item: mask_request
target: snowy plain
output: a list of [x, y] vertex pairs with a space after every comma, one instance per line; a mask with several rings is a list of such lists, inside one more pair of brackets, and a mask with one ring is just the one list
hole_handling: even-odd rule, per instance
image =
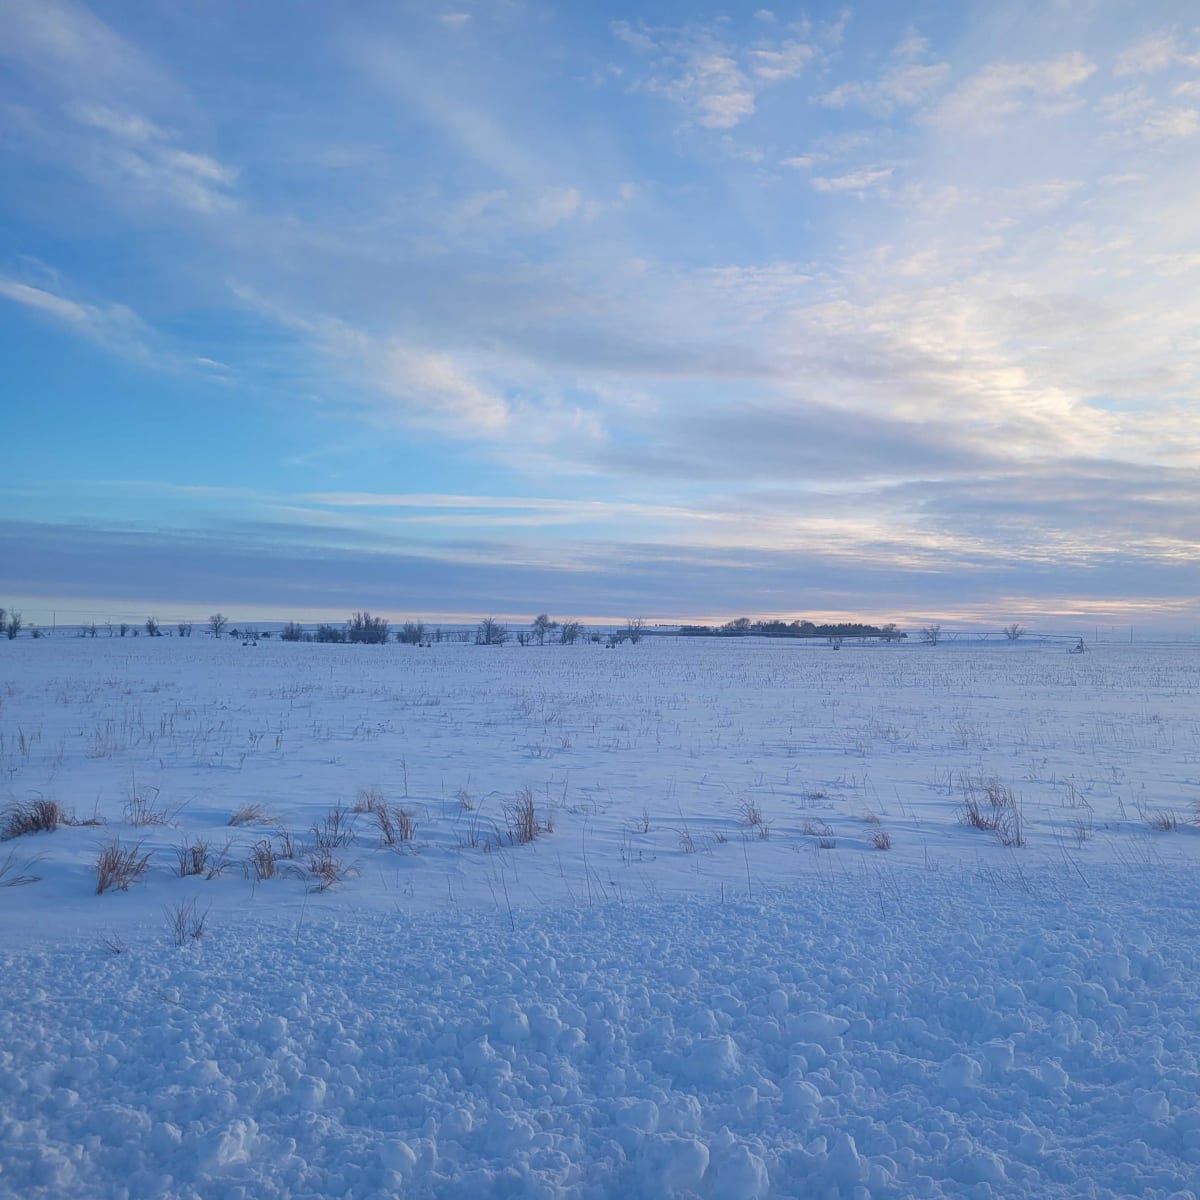
[[[0, 892], [0, 1196], [426, 1196], [431, 1197], [1200, 1196], [1200, 892], [1200, 646], [1103, 644], [1073, 656], [1058, 642], [831, 647], [786, 641], [649, 638], [636, 646], [363, 646], [105, 637], [0, 644], [0, 804], [54, 800], [81, 822], [0, 842]], [[115, 839], [151, 857], [130, 889], [96, 894], [96, 856]], [[350, 827], [332, 887], [312, 875], [310, 850], [336, 808]], [[193, 900], [205, 935], [175, 946], [170, 917]], [[178, 848], [201, 843], [221, 870], [180, 877]], [[411, 836], [386, 845], [378, 806], [411, 822]], [[274, 877], [256, 880], [250, 857], [265, 844], [280, 855]], [[539, 836], [519, 844], [520, 806], [531, 804]], [[998, 830], [965, 822], [973, 803]]]

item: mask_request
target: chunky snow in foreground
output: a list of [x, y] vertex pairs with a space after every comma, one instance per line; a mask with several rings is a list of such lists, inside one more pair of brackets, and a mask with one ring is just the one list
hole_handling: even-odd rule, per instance
[[[71, 639], [0, 647], [0, 796], [8, 807], [52, 799], [83, 821], [0, 843], [0, 896], [0, 1197], [627, 1197], [1200, 1197], [1200, 846], [1192, 805], [1200, 795], [1200, 654], [1195, 646], [1105, 647], [1075, 658], [1056, 646], [821, 649], [793, 644], [648, 642], [636, 647], [327, 647]], [[151, 857], [129, 889], [96, 894], [96, 856], [115, 839]], [[352, 831], [331, 850], [335, 876], [313, 873], [313, 852], [339, 804]], [[179, 877], [177, 848], [207, 841], [226, 869]], [[413, 826], [389, 845], [377, 815], [382, 804]], [[275, 877], [255, 879], [255, 846], [279, 851]], [[520, 811], [532, 800], [536, 838], [520, 844]]]

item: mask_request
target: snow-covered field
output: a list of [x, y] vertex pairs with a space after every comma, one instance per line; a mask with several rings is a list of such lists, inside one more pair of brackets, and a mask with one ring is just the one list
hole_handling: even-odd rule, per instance
[[[646, 1196], [1200, 1196], [1200, 829], [1200, 647], [1103, 645], [1073, 656], [1059, 644], [828, 647], [786, 642], [648, 639], [638, 646], [414, 647], [68, 638], [0, 644], [0, 798], [12, 815], [51, 801], [81, 822], [0, 842], [0, 889], [0, 1196]], [[115, 841], [147, 862], [139, 880], [97, 896], [96, 858]], [[201, 873], [179, 877], [180, 848]]]

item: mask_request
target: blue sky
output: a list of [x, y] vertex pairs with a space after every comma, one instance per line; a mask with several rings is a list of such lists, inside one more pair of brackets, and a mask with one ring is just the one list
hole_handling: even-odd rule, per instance
[[1075, 628], [1109, 621], [1193, 630], [1200, 612], [1200, 204], [1200, 18], [1191, 4], [1074, 0], [789, 6], [524, 2], [146, 5], [0, 1], [0, 360], [4, 364], [0, 450], [0, 599], [43, 621], [51, 611], [322, 616], [364, 606], [399, 617], [541, 612], [592, 618], [826, 614]]

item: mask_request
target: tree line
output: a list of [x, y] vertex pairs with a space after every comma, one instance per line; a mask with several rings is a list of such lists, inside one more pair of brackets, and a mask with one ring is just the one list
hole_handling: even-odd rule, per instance
[[879, 626], [869, 624], [845, 622], [831, 623], [817, 623], [807, 620], [753, 620], [747, 617], [740, 617], [719, 626], [701, 625], [683, 625], [678, 629], [681, 636], [726, 637], [757, 636], [796, 638], [843, 638], [850, 637], [873, 638], [885, 641], [899, 641], [908, 637], [893, 622]]

